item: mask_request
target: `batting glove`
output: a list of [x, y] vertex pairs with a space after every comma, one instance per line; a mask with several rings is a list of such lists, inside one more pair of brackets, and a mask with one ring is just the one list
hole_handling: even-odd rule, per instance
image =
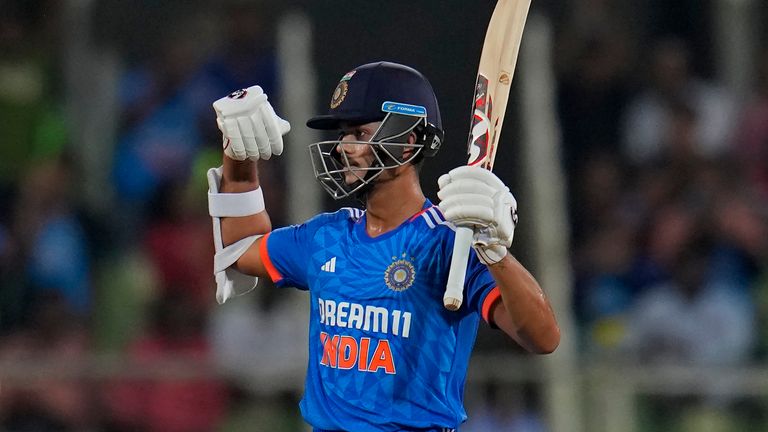
[[232, 159], [241, 161], [247, 159], [255, 160], [262, 159], [269, 159], [274, 155], [280, 155], [283, 150], [283, 141], [282, 136], [290, 131], [290, 124], [286, 121], [277, 116], [269, 102], [267, 96], [259, 86], [253, 86], [246, 89], [239, 90], [214, 102], [213, 107], [217, 116], [217, 124], [223, 135], [223, 145], [224, 153]]
[[440, 177], [438, 196], [441, 201], [438, 206], [447, 220], [460, 227], [467, 227], [473, 229], [473, 247], [480, 261], [487, 265], [495, 264], [506, 256], [513, 240], [515, 227], [517, 222], [517, 202], [507, 187], [494, 173], [479, 167], [463, 166], [454, 169]]

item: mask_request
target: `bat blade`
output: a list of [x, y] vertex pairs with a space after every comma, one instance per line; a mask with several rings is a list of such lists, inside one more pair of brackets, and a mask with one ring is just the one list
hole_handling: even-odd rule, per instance
[[530, 6], [531, 0], [499, 0], [489, 23], [480, 60], [473, 99], [471, 122], [468, 141], [468, 165], [479, 166], [491, 170], [494, 162], [507, 105], [510, 88], [514, 73], [525, 24]]
[[[531, 0], [498, 0], [487, 29], [476, 80], [474, 92], [468, 141], [468, 165], [492, 170], [506, 110], [511, 83], [513, 78], [524, 28], [530, 6]], [[450, 310], [459, 310], [463, 301], [463, 288], [467, 265], [472, 243], [472, 229], [465, 227], [457, 227], [449, 276], [443, 300], [445, 307]]]

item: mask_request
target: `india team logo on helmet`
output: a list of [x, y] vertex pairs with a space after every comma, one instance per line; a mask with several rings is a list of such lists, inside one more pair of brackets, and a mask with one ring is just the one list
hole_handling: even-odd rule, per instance
[[349, 86], [347, 82], [353, 77], [357, 70], [352, 70], [344, 75], [341, 79], [339, 83], [333, 92], [330, 104], [331, 109], [337, 108], [344, 100], [349, 90]]
[[347, 94], [349, 86], [348, 87], [347, 81], [341, 81], [337, 86], [332, 95], [330, 106], [333, 109], [337, 108], [344, 100]]
[[411, 261], [414, 258], [408, 259], [406, 253], [403, 253], [399, 259], [396, 256], [392, 257], [393, 261], [387, 268], [384, 275], [385, 282], [389, 289], [398, 292], [404, 291], [411, 287], [415, 279], [415, 269]]

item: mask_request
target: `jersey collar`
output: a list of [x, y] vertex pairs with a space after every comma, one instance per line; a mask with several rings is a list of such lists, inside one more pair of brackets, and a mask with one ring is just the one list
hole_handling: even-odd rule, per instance
[[434, 206], [429, 199], [425, 199], [425, 203], [423, 205], [421, 210], [407, 219], [397, 227], [385, 233], [375, 237], [370, 237], [366, 230], [367, 212], [364, 212], [362, 216], [357, 221], [354, 226], [355, 233], [358, 240], [365, 242], [375, 242], [384, 240], [394, 235], [415, 220], [430, 208]]

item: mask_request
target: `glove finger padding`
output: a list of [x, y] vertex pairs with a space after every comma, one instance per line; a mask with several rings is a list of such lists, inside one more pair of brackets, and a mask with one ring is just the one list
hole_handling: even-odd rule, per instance
[[517, 222], [517, 202], [513, 195], [507, 190], [505, 191], [499, 191], [498, 195], [494, 197], [495, 209], [494, 207], [495, 219], [498, 224], [498, 230], [500, 242], [506, 247], [510, 247], [512, 243], [515, 229]]
[[251, 121], [246, 117], [238, 117], [237, 120], [238, 126], [241, 134], [244, 147], [247, 158], [254, 160], [258, 160], [260, 158], [260, 154], [257, 150], [253, 150], [257, 148], [257, 140], [254, 128]]
[[278, 122], [279, 117], [275, 113], [273, 108], [269, 104], [265, 104], [261, 108], [262, 117], [270, 144], [271, 152], [276, 155], [280, 155], [283, 150], [283, 143], [282, 134]]
[[459, 195], [452, 195], [440, 202], [439, 207], [447, 219], [459, 226], [475, 225], [482, 226], [486, 226], [494, 223], [494, 203], [492, 198], [483, 195], [465, 194]]
[[452, 196], [463, 194], [470, 194], [484, 196], [491, 198], [497, 193], [498, 189], [491, 186], [479, 180], [468, 178], [455, 180], [442, 186], [438, 192], [438, 197], [442, 200], [446, 199]]
[[237, 119], [223, 119], [225, 133], [224, 134], [225, 139], [224, 146], [224, 151], [226, 155], [236, 160], [244, 160], [248, 157], [246, 150], [239, 127]]
[[439, 178], [438, 183], [441, 189], [446, 185], [453, 182], [466, 179], [472, 179], [477, 180], [495, 189], [505, 188], [506, 186], [497, 176], [490, 171], [474, 166], [461, 166], [453, 169]]
[[271, 158], [272, 154], [270, 147], [269, 140], [260, 112], [256, 112], [251, 115], [249, 121], [251, 121], [256, 135], [256, 139], [254, 147], [252, 150], [254, 153], [258, 154], [261, 159], [267, 159]]
[[291, 128], [290, 123], [287, 121], [279, 117], [276, 117], [278, 122], [278, 127], [281, 134], [282, 135], [284, 135], [290, 132]]

